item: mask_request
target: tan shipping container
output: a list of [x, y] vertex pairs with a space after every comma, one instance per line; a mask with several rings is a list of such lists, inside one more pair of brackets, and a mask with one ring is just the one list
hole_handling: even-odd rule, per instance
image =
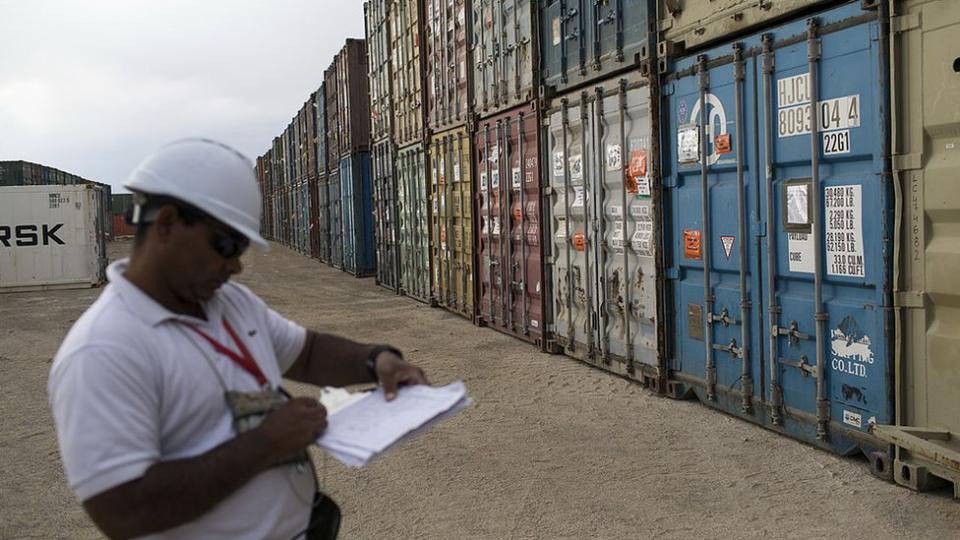
[[392, 79], [391, 97], [393, 112], [393, 126], [392, 130], [395, 143], [400, 147], [417, 142], [423, 142], [426, 135], [426, 87], [423, 83], [425, 69], [424, 65], [425, 57], [423, 45], [423, 16], [424, 2], [415, 0], [390, 0], [391, 75]]
[[442, 307], [471, 320], [475, 317], [473, 244], [474, 228], [471, 198], [472, 190], [472, 144], [466, 128], [460, 127], [432, 136], [429, 156], [431, 177], [428, 197], [431, 211], [431, 251], [433, 275], [433, 299]]
[[364, 3], [366, 36], [368, 52], [369, 85], [370, 139], [376, 143], [391, 136], [392, 107], [391, 102], [391, 28], [389, 24], [389, 0], [371, 0]]
[[897, 339], [895, 370], [896, 426], [877, 426], [874, 433], [896, 446], [893, 476], [898, 483], [919, 490], [937, 487], [945, 480], [953, 483], [954, 496], [960, 498], [960, 312], [960, 283], [955, 276], [960, 264], [960, 56], [960, 3], [953, 0], [891, 1], [891, 51], [894, 183], [902, 202], [897, 214], [895, 295]]

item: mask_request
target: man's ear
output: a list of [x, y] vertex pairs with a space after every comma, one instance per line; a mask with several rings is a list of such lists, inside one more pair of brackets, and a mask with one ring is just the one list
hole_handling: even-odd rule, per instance
[[159, 240], [164, 241], [170, 238], [174, 225], [179, 221], [179, 213], [177, 209], [174, 205], [163, 205], [160, 209], [155, 218], [152, 225]]

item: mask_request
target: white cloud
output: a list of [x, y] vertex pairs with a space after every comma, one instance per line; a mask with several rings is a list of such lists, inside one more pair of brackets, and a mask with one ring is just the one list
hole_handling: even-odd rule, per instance
[[43, 163], [117, 186], [142, 157], [165, 142], [187, 136], [211, 136], [233, 145], [253, 159], [267, 149], [273, 137], [282, 131], [310, 93], [319, 87], [324, 71], [347, 37], [363, 37], [363, 12], [360, 0], [205, 0], [201, 2], [126, 0], [44, 0], [40, 1], [0, 0], [0, 119], [0, 159], [23, 159]]

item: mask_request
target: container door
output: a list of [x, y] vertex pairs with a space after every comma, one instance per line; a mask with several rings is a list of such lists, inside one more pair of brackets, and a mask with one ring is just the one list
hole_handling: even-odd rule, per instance
[[673, 378], [692, 387], [703, 401], [842, 454], [862, 445], [871, 424], [890, 417], [889, 370], [891, 195], [884, 180], [887, 121], [884, 104], [886, 81], [875, 13], [850, 4], [808, 19], [787, 24], [764, 37], [757, 36], [678, 62], [667, 92], [671, 176], [665, 195], [670, 205], [671, 292], [674, 318]]
[[398, 160], [399, 202], [398, 206], [400, 219], [398, 225], [401, 248], [400, 259], [402, 263], [401, 278], [403, 293], [428, 303], [431, 297], [430, 282], [431, 275], [429, 263], [429, 233], [426, 192], [426, 180], [427, 174], [424, 147], [419, 144], [400, 152]]
[[356, 231], [357, 244], [355, 248], [358, 260], [356, 270], [357, 277], [363, 277], [373, 275], [376, 269], [376, 256], [374, 245], [373, 211], [372, 204], [372, 182], [370, 156], [369, 152], [362, 152], [355, 157], [358, 177], [354, 198]]
[[464, 129], [457, 129], [434, 138], [433, 146], [436, 157], [432, 159], [432, 185], [431, 202], [434, 216], [433, 223], [434, 298], [443, 306], [454, 312], [471, 319], [474, 315], [473, 292], [473, 275], [471, 189], [470, 145]]
[[340, 170], [342, 227], [341, 232], [343, 255], [343, 271], [353, 273], [357, 270], [355, 209], [354, 202], [355, 192], [353, 163], [351, 157], [347, 157], [342, 161]]
[[328, 189], [330, 196], [329, 207], [330, 225], [331, 265], [337, 268], [343, 268], [343, 232], [342, 227], [343, 219], [342, 210], [340, 173], [339, 170], [334, 172], [329, 176]]

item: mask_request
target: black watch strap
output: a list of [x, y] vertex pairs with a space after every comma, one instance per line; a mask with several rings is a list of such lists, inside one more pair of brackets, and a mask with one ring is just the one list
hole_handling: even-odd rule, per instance
[[401, 358], [403, 358], [402, 352], [394, 347], [386, 345], [378, 345], [372, 349], [366, 360], [366, 366], [369, 376], [375, 381], [380, 381], [376, 373], [375, 365], [376, 359], [381, 352], [391, 352]]

